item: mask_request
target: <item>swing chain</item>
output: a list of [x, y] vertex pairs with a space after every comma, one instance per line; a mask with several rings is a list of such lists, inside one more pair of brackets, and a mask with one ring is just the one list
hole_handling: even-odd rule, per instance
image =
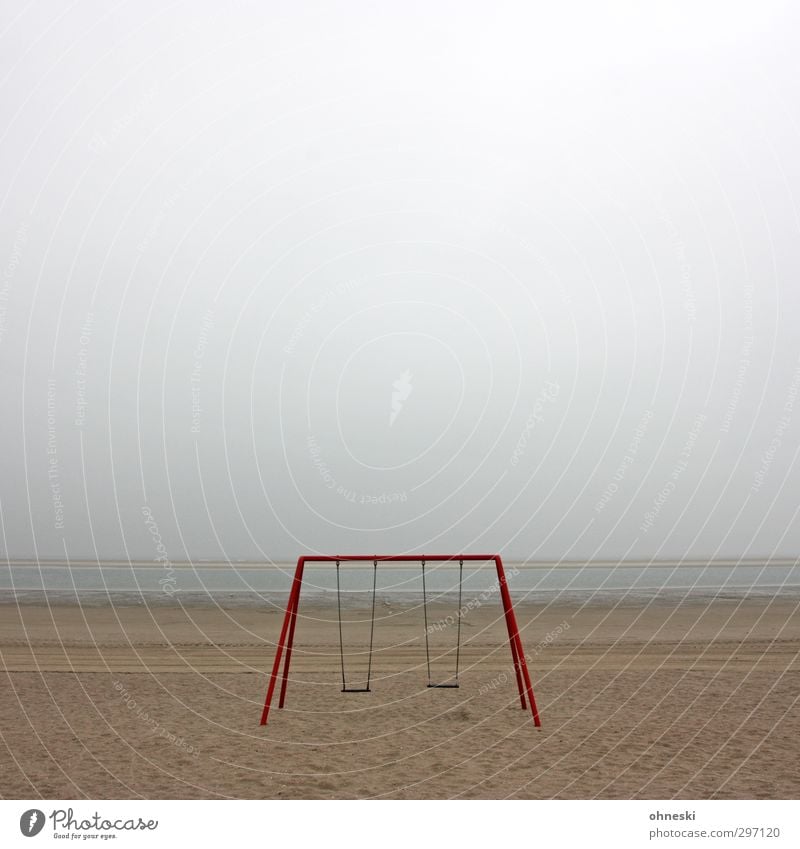
[[348, 688], [346, 680], [344, 652], [342, 618], [340, 572], [340, 558], [336, 557], [336, 579], [337, 601], [341, 670], [342, 680], [342, 687], [341, 692], [370, 692], [371, 674], [374, 638], [377, 572], [378, 557], [376, 556], [373, 562], [373, 579], [370, 627], [370, 637], [366, 683], [366, 688]]
[[428, 682], [428, 687], [432, 686], [431, 677], [431, 669], [429, 643], [429, 631], [427, 611], [427, 596], [426, 587], [425, 564], [425, 558], [421, 557], [421, 562], [422, 586], [423, 590], [423, 607], [425, 634], [426, 662]]
[[463, 573], [463, 557], [459, 559], [459, 589], [458, 600], [457, 623], [457, 638], [456, 657], [455, 680], [456, 686], [458, 686], [460, 653], [461, 635], [462, 603]]
[[427, 594], [424, 555], [421, 559], [423, 596], [423, 606], [425, 634], [426, 662], [429, 688], [459, 688], [458, 678], [459, 674], [461, 631], [462, 603], [463, 568], [463, 557], [459, 557], [459, 563], [457, 627], [457, 639], [454, 683], [437, 684], [432, 682], [429, 640], [429, 630], [427, 610]]
[[376, 588], [377, 574], [377, 556], [373, 562], [373, 577], [372, 600], [371, 618], [370, 627], [370, 640], [368, 660], [368, 668], [367, 672], [366, 689], [369, 693], [370, 689], [374, 634], [375, 618]]
[[343, 640], [342, 619], [340, 577], [340, 561], [338, 557], [336, 560], [336, 577], [337, 599], [338, 622], [340, 651], [341, 672], [342, 680], [342, 692], [347, 691], [344, 661], [344, 651]]

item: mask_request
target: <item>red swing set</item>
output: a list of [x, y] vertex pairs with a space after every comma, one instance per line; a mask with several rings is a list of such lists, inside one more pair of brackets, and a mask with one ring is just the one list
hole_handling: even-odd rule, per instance
[[[338, 588], [338, 568], [340, 563], [373, 561], [376, 574], [378, 563], [418, 562], [422, 564], [423, 588], [426, 562], [458, 562], [462, 568], [465, 561], [494, 561], [507, 628], [510, 647], [522, 710], [530, 709], [536, 727], [541, 725], [525, 656], [502, 561], [500, 555], [461, 554], [457, 555], [372, 555], [302, 556], [298, 559], [273, 664], [260, 723], [266, 726], [280, 670], [280, 664], [285, 652], [278, 706], [279, 710], [284, 707], [304, 569], [306, 563], [336, 563]], [[375, 584], [373, 583], [373, 603], [372, 624], [374, 628]], [[461, 585], [461, 569], [459, 575], [459, 601]], [[461, 616], [461, 606], [459, 602], [459, 625]], [[344, 684], [342, 692], [350, 692]], [[459, 686], [429, 684], [429, 686]], [[369, 691], [369, 679], [365, 691]], [[425, 596], [422, 603], [426, 605]]]

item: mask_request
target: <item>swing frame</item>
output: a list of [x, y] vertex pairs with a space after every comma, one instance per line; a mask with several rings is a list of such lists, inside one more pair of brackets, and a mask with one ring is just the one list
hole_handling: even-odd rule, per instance
[[[491, 561], [495, 563], [501, 597], [520, 700], [521, 710], [530, 709], [535, 727], [541, 726], [525, 655], [501, 557], [499, 554], [442, 554], [438, 555], [303, 555], [298, 558], [275, 655], [260, 722], [262, 726], [267, 724], [270, 710], [279, 674], [281, 678], [278, 708], [284, 707], [305, 563], [374, 562], [376, 569], [378, 563], [407, 562], [416, 562], [424, 564], [428, 562], [444, 562]], [[280, 668], [282, 658], [284, 662], [282, 674]]]

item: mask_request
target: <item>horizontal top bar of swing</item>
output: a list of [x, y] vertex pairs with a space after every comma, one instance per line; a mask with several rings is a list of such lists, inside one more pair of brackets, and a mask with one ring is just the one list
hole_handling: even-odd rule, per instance
[[450, 562], [462, 560], [467, 561], [490, 561], [499, 559], [500, 555], [492, 554], [439, 554], [433, 555], [422, 554], [418, 555], [301, 555], [300, 560], [307, 562], [372, 562], [376, 561], [383, 562]]

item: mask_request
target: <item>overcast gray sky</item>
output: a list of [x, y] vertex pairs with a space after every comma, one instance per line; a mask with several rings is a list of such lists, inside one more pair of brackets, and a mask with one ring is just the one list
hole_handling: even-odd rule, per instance
[[800, 73], [797, 16], [785, 3], [302, 3], [6, 3], [0, 11], [0, 375], [3, 401], [0, 494], [4, 556], [154, 558], [154, 526], [172, 558], [285, 559], [303, 552], [500, 551], [514, 559], [797, 555], [800, 428], [799, 225]]

